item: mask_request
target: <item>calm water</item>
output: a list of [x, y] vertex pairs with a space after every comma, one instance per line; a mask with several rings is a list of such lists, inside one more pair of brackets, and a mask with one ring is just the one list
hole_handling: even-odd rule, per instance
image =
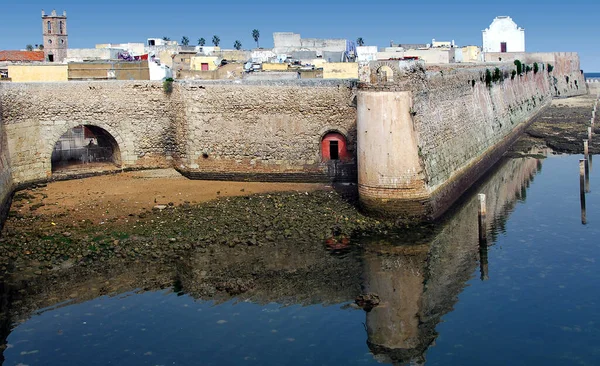
[[[200, 254], [169, 265], [136, 264], [128, 268], [108, 268], [106, 272], [67, 272], [56, 280], [34, 279], [24, 288], [3, 284], [1, 334], [6, 343], [4, 365], [338, 365], [397, 364], [508, 365], [600, 365], [600, 187], [600, 165], [591, 171], [591, 192], [586, 195], [587, 225], [582, 225], [579, 195], [578, 156], [551, 156], [545, 159], [514, 159], [503, 162], [456, 206], [451, 214], [433, 230], [414, 234], [399, 233], [383, 238], [366, 238], [351, 252], [333, 255], [320, 244], [287, 243], [278, 248], [259, 249], [241, 256]], [[474, 193], [486, 192], [488, 204], [488, 246], [479, 246], [477, 226], [477, 203]], [[377, 293], [381, 304], [369, 312], [349, 306], [359, 293]]]

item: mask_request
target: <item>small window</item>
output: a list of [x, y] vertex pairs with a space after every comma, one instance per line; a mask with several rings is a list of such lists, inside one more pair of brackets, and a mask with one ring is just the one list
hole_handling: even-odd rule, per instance
[[64, 39], [61, 39], [60, 42], [62, 44], [64, 44]]
[[50, 33], [51, 33], [51, 22], [49, 21], [47, 21], [47, 32]]
[[63, 34], [64, 30], [64, 25], [63, 21], [60, 21], [59, 24], [59, 33], [62, 34]]
[[52, 44], [52, 40], [50, 38], [48, 41], [49, 44]]
[[330, 159], [333, 160], [338, 160], [339, 158], [339, 145], [338, 141], [332, 140], [330, 141], [329, 142], [329, 151]]

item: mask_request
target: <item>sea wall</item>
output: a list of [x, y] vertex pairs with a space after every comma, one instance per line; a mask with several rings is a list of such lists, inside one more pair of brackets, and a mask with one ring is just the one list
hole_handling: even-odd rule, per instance
[[484, 53], [486, 62], [497, 62], [499, 61], [513, 63], [516, 59], [524, 64], [533, 67], [533, 63], [537, 63], [542, 71], [549, 72], [548, 67], [553, 68], [550, 72], [551, 92], [555, 97], [565, 97], [581, 95], [582, 88], [585, 91], [585, 79], [581, 69], [579, 55], [575, 52], [551, 52], [544, 53], [540, 52], [534, 53], [516, 52], [510, 53]]
[[[420, 219], [436, 219], [472, 184], [495, 163], [536, 114], [548, 105], [553, 96], [555, 77], [562, 77], [559, 65], [549, 75], [548, 70], [532, 71], [513, 76], [514, 64], [504, 64], [493, 67], [476, 67], [449, 69], [427, 74], [423, 70], [415, 69], [396, 84], [375, 86], [363, 85], [358, 94], [358, 177], [360, 201], [367, 211], [388, 216]], [[585, 88], [571, 82], [561, 94], [575, 95], [587, 93]]]
[[10, 200], [12, 192], [12, 179], [8, 149], [8, 144], [4, 125], [2, 122], [2, 115], [1, 110], [2, 106], [0, 103], [0, 229], [1, 229], [10, 205]]
[[180, 101], [177, 111], [177, 139], [183, 144], [181, 157], [176, 168], [189, 177], [201, 179], [234, 179], [302, 181], [327, 181], [331, 179], [355, 181], [355, 164], [352, 158], [349, 162], [332, 161], [322, 162], [320, 143], [326, 132], [337, 131], [346, 137], [350, 152], [354, 153], [356, 110], [352, 104], [354, 95], [352, 82], [306, 81], [283, 81], [231, 83], [225, 82], [180, 83], [172, 95]]
[[320, 143], [326, 132], [335, 131], [345, 135], [352, 157], [355, 144], [355, 112], [353, 83], [340, 81], [309, 81], [282, 81], [237, 83], [225, 81], [180, 82], [174, 84], [171, 93], [165, 90], [161, 82], [111, 81], [52, 83], [1, 83], [0, 88], [0, 102], [2, 106], [2, 130], [6, 137], [7, 159], [10, 163], [14, 185], [52, 178], [51, 156], [54, 146], [62, 134], [79, 125], [97, 126], [109, 133], [116, 141], [120, 155], [119, 162], [123, 169], [174, 166], [190, 178], [308, 181], [355, 180], [355, 160], [322, 162]]

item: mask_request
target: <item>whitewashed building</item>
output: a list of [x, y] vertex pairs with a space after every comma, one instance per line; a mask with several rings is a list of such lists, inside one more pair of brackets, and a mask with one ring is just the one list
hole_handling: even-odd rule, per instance
[[525, 33], [523, 28], [519, 28], [515, 22], [508, 16], [497, 16], [488, 28], [482, 31], [483, 39], [483, 52], [525, 52]]

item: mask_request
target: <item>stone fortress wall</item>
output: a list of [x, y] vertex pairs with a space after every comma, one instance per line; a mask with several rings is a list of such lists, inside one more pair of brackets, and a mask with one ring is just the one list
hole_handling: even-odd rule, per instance
[[[387, 209], [396, 206], [420, 216], [445, 209], [471, 184], [493, 164], [528, 121], [550, 101], [556, 85], [562, 96], [582, 94], [586, 91], [583, 75], [574, 71], [574, 61], [557, 65], [550, 77], [546, 71], [533, 72], [485, 85], [485, 69], [460, 67], [438, 71], [417, 71], [400, 78], [397, 84], [360, 88], [352, 81], [308, 80], [280, 81], [199, 81], [174, 83], [172, 92], [166, 92], [161, 82], [141, 81], [110, 81], [51, 83], [0, 83], [1, 135], [0, 168], [1, 198], [3, 202], [18, 185], [52, 179], [51, 156], [54, 145], [61, 135], [77, 125], [90, 125], [102, 128], [114, 138], [118, 146], [118, 160], [123, 169], [174, 167], [190, 178], [209, 179], [290, 181], [356, 181], [356, 169], [360, 170], [359, 185], [366, 208], [370, 204]], [[322, 162], [321, 141], [324, 135], [334, 131], [345, 135], [352, 160]], [[378, 102], [371, 108], [360, 100], [366, 95]], [[509, 75], [513, 66], [498, 66]], [[569, 84], [556, 84], [565, 79], [565, 72], [570, 78]], [[361, 150], [360, 139], [371, 146]], [[390, 124], [381, 127], [382, 117]], [[370, 175], [367, 181], [360, 179], [365, 174]], [[361, 161], [367, 152], [370, 159]]]
[[12, 179], [8, 149], [8, 143], [4, 125], [2, 121], [2, 106], [0, 103], [0, 229], [1, 229], [9, 207], [12, 190]]
[[[513, 63], [460, 68], [447, 67], [421, 78], [416, 72], [412, 77], [400, 79], [400, 83], [389, 84], [374, 88], [369, 85], [358, 92], [357, 146], [359, 193], [363, 207], [372, 212], [421, 219], [434, 219], [444, 212], [464, 191], [494, 164], [536, 114], [549, 104], [553, 96], [567, 97], [587, 93], [583, 76], [579, 69], [579, 60], [570, 61], [568, 56], [557, 55], [558, 62], [550, 73], [540, 65], [537, 74], [532, 70], [513, 77], [512, 72], [515, 68]], [[493, 75], [497, 67], [502, 77], [496, 80], [486, 81], [487, 72]], [[383, 105], [392, 106], [384, 110]]]

